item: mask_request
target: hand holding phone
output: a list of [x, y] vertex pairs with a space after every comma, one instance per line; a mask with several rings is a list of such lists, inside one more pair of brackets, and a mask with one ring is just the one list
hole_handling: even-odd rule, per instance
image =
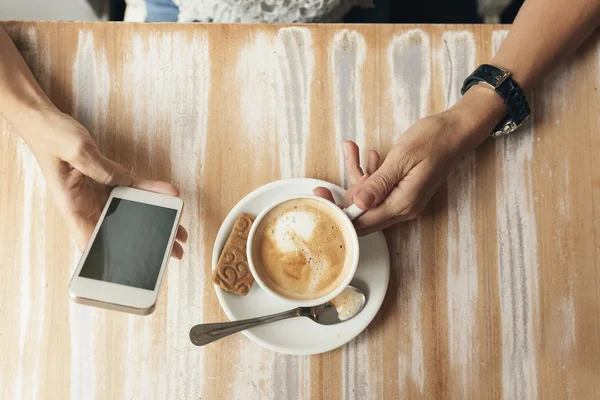
[[164, 272], [176, 238], [183, 202], [177, 197], [126, 187], [117, 187], [112, 191], [72, 278], [69, 292], [75, 302], [139, 314], [148, 314], [153, 311]]

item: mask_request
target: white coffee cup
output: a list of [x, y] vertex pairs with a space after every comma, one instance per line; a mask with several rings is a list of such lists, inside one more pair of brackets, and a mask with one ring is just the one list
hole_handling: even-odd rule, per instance
[[[351, 282], [355, 274], [358, 265], [359, 257], [359, 246], [358, 235], [351, 221], [361, 215], [364, 211], [354, 205], [344, 209], [339, 208], [338, 206], [323, 198], [312, 195], [297, 195], [288, 197], [265, 208], [256, 218], [251, 228], [248, 236], [247, 253], [248, 265], [255, 280], [263, 290], [278, 299], [291, 305], [296, 306], [308, 307], [323, 304], [331, 300], [340, 294]], [[346, 275], [341, 283], [334, 289], [325, 295], [317, 298], [306, 300], [292, 299], [279, 294], [269, 287], [267, 283], [263, 280], [258, 272], [254, 262], [254, 241], [260, 239], [257, 234], [258, 227], [261, 225], [261, 222], [269, 212], [282, 203], [296, 199], [310, 199], [315, 200], [327, 205], [338, 216], [341, 223], [340, 229], [344, 229], [348, 235], [352, 252], [350, 259], [350, 266], [347, 268]]]

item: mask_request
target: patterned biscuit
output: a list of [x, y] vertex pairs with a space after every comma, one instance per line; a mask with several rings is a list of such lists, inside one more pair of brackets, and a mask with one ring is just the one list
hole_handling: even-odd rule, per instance
[[227, 291], [243, 296], [247, 295], [254, 281], [247, 262], [246, 249], [248, 236], [251, 226], [255, 219], [254, 216], [247, 214], [241, 214], [236, 220], [232, 231], [225, 245], [218, 262], [217, 267], [213, 272], [212, 278], [214, 283]]

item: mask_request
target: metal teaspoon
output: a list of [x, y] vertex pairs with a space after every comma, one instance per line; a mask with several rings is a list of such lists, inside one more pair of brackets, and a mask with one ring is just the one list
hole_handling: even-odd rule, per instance
[[[258, 326], [294, 317], [307, 317], [319, 324], [324, 325], [332, 325], [340, 323], [350, 319], [357, 315], [363, 310], [366, 303], [366, 296], [360, 289], [349, 285], [345, 291], [339, 296], [327, 303], [321, 305], [310, 307], [300, 307], [287, 311], [267, 316], [243, 320], [219, 323], [198, 324], [192, 327], [189, 334], [192, 343], [197, 346], [203, 346], [217, 340], [238, 332]], [[360, 299], [360, 305], [356, 311], [351, 315], [344, 315], [341, 320], [338, 311], [340, 304], [334, 305], [334, 304], [346, 290], [353, 290]]]

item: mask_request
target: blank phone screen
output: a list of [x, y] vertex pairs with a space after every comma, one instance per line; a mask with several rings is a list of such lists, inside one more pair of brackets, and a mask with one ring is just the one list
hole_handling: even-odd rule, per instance
[[82, 277], [150, 290], [154, 290], [156, 285], [175, 219], [177, 214], [177, 210], [118, 198], [113, 198], [92, 245], [80, 273]]

